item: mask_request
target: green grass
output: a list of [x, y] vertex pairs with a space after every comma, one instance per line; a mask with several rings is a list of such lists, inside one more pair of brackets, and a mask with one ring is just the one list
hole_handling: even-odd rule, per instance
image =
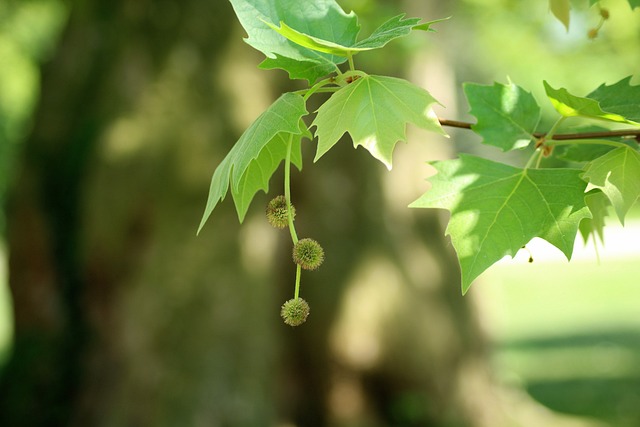
[[552, 262], [527, 263], [523, 262], [502, 263], [483, 276], [476, 289], [489, 332], [495, 343], [494, 364], [499, 376], [504, 382], [523, 386], [532, 397], [554, 410], [570, 414], [596, 418], [616, 427], [640, 426], [640, 252], [625, 259], [604, 259], [599, 265], [596, 261]]

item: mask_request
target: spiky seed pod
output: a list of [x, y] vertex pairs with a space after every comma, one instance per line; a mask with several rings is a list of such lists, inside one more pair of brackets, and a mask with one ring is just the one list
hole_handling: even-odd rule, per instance
[[283, 319], [285, 324], [292, 326], [297, 326], [305, 322], [310, 312], [310, 308], [307, 302], [301, 298], [296, 299], [291, 299], [287, 301], [282, 305], [281, 312], [281, 316]]
[[[287, 204], [285, 196], [279, 195], [270, 201], [267, 206], [266, 210], [266, 214], [268, 222], [275, 228], [282, 229], [288, 226], [288, 219]], [[295, 218], [295, 209], [293, 205], [291, 206], [292, 217]]]
[[605, 20], [609, 19], [610, 15], [608, 9], [602, 8], [600, 10], [600, 14], [603, 19]]
[[303, 269], [310, 270], [315, 270], [321, 265], [324, 260], [324, 251], [318, 242], [309, 238], [300, 239], [294, 246], [293, 251], [293, 259], [296, 264], [300, 265]]

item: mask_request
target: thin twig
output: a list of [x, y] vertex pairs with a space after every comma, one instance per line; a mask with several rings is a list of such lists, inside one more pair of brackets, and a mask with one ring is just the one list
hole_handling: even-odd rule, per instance
[[[603, 131], [595, 132], [574, 133], [560, 134], [553, 134], [551, 140], [565, 140], [588, 139], [606, 138], [615, 137], [626, 137], [624, 136], [634, 137], [640, 143], [640, 129], [630, 129], [626, 130]], [[473, 123], [439, 118], [439, 121], [442, 126], [446, 126], [465, 129], [471, 129]], [[540, 138], [545, 137], [546, 133], [535, 133], [532, 135], [536, 138]]]

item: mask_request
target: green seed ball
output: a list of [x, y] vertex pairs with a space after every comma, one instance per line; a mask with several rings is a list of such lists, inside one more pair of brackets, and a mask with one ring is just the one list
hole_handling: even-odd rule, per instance
[[307, 302], [301, 298], [296, 299], [291, 299], [287, 301], [282, 305], [281, 312], [281, 316], [283, 319], [285, 324], [292, 326], [296, 326], [300, 325], [305, 322], [310, 312], [310, 308]]
[[315, 270], [321, 265], [324, 260], [324, 253], [323, 249], [317, 241], [309, 238], [300, 239], [294, 246], [293, 251], [293, 259], [296, 264], [300, 265], [303, 269], [310, 270]]
[[[268, 204], [266, 210], [266, 214], [268, 222], [275, 228], [282, 229], [288, 226], [288, 221], [287, 202], [285, 196], [281, 195], [271, 200]], [[292, 218], [295, 218], [295, 209], [293, 205], [291, 205]]]

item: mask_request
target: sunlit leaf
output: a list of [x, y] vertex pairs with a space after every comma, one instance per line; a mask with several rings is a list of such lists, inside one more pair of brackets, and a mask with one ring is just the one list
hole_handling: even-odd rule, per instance
[[356, 80], [337, 91], [319, 109], [312, 125], [317, 127], [318, 147], [315, 159], [316, 161], [337, 143], [346, 132], [350, 134], [355, 147], [362, 146], [370, 152], [372, 156], [381, 161], [390, 169], [392, 165], [392, 152], [397, 142], [406, 140], [406, 124], [410, 122], [421, 128], [441, 134], [445, 134], [430, 106], [438, 102], [425, 90], [416, 86], [405, 80], [389, 77], [367, 75]]
[[546, 93], [555, 109], [564, 117], [576, 117], [578, 116], [615, 122], [631, 124], [638, 124], [623, 117], [625, 116], [602, 110], [597, 100], [584, 97], [579, 97], [571, 94], [565, 88], [555, 89], [550, 86], [546, 81], [543, 81]]
[[404, 14], [393, 17], [379, 27], [367, 38], [361, 41], [351, 44], [341, 44], [335, 41], [328, 40], [313, 36], [297, 30], [289, 26], [286, 22], [280, 21], [279, 27], [271, 23], [266, 23], [276, 32], [291, 41], [303, 47], [324, 53], [346, 57], [361, 52], [381, 48], [394, 39], [408, 35], [413, 29], [429, 31], [431, 25], [437, 22], [443, 21], [443, 19], [428, 22], [420, 24], [420, 18], [414, 18], [402, 19]]
[[592, 217], [583, 219], [580, 224], [579, 229], [585, 243], [588, 241], [591, 235], [596, 236], [603, 245], [604, 243], [604, 233], [605, 219], [608, 214], [608, 207], [610, 206], [610, 202], [604, 193], [598, 189], [594, 189], [585, 194], [585, 201], [591, 213]]
[[311, 36], [329, 40], [339, 44], [348, 45], [355, 43], [359, 28], [356, 15], [352, 12], [348, 14], [333, 0], [300, 1], [296, 0], [230, 0], [237, 16], [248, 35], [247, 43], [267, 56], [261, 68], [280, 68], [289, 72], [290, 77], [304, 79], [312, 82], [321, 77], [335, 71], [338, 64], [345, 62], [346, 58], [310, 50], [288, 40], [271, 29], [267, 23], [285, 22], [290, 26]]
[[287, 92], [277, 100], [262, 114], [254, 122], [244, 133], [215, 171], [212, 178], [207, 204], [198, 231], [199, 232], [218, 203], [225, 198], [230, 184], [240, 222], [243, 220], [249, 205], [258, 189], [268, 190], [268, 181], [280, 162], [285, 158], [288, 141], [292, 138], [294, 148], [292, 156], [294, 163], [301, 167], [300, 143], [301, 137], [310, 136], [301, 119], [307, 112], [304, 99], [299, 95]]
[[432, 162], [438, 172], [430, 181], [433, 187], [409, 206], [423, 208], [440, 208], [449, 210], [451, 215], [447, 229], [458, 257], [462, 274], [462, 292], [466, 292], [473, 281], [485, 270], [505, 256], [514, 256], [517, 251], [535, 237], [543, 238], [558, 248], [570, 259], [579, 225], [581, 220], [590, 216], [584, 197], [585, 182], [580, 179], [581, 170], [574, 169], [521, 169], [468, 155], [461, 155], [460, 159]]
[[492, 86], [488, 86], [470, 83], [466, 83], [463, 88], [470, 106], [470, 111], [477, 119], [477, 123], [472, 126], [473, 131], [482, 136], [484, 144], [495, 146], [507, 151], [527, 146], [533, 138], [532, 134], [535, 130], [540, 119], [540, 108], [532, 95], [513, 83], [506, 85], [496, 83]]
[[590, 184], [602, 190], [605, 195], [609, 198], [620, 221], [623, 225], [626, 214], [636, 201], [640, 195], [640, 153], [634, 149], [630, 148], [621, 147], [613, 150], [587, 164], [583, 176]]
[[640, 85], [629, 85], [631, 77], [627, 77], [614, 84], [609, 86], [603, 84], [586, 97], [598, 101], [601, 108], [608, 112], [617, 114], [625, 118], [630, 121], [640, 124]]

